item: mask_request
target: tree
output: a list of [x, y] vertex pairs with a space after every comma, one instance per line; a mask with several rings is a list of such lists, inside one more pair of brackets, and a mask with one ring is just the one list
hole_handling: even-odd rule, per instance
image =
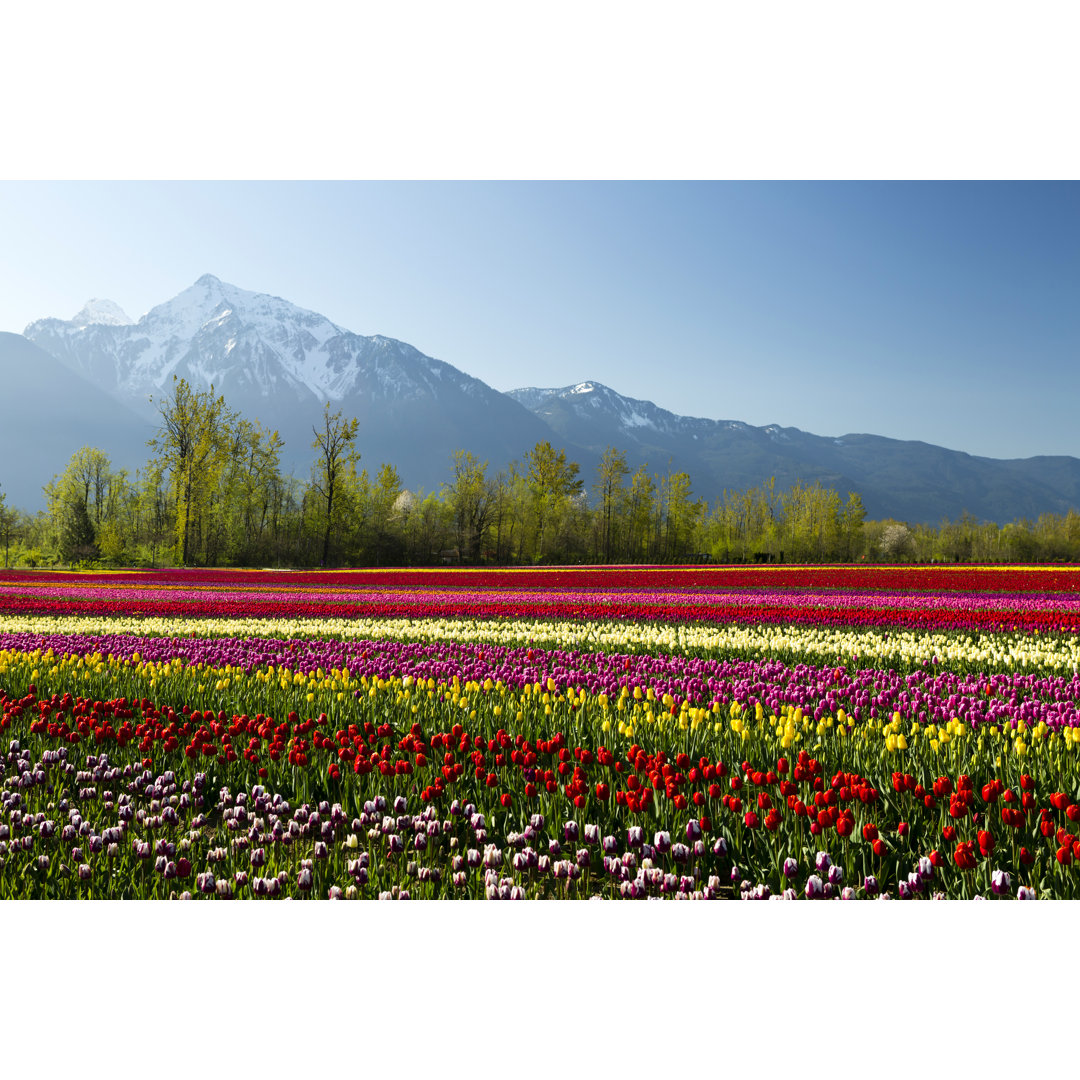
[[371, 488], [371, 528], [373, 539], [375, 565], [385, 565], [389, 555], [392, 562], [401, 557], [395, 552], [397, 536], [395, 532], [396, 507], [398, 499], [402, 492], [402, 486], [399, 474], [390, 463], [382, 463]]
[[894, 562], [899, 561], [910, 553], [912, 545], [911, 532], [905, 524], [894, 521], [888, 521], [882, 531], [879, 546], [882, 556], [888, 561]]
[[157, 436], [147, 444], [156, 451], [156, 462], [170, 474], [175, 503], [176, 556], [185, 565], [208, 527], [214, 493], [223, 472], [230, 461], [232, 436], [239, 416], [227, 407], [222, 396], [215, 397], [212, 384], [209, 391], [194, 391], [185, 380], [174, 377], [172, 394], [157, 404], [163, 422]]
[[457, 533], [458, 547], [464, 560], [475, 563], [483, 553], [483, 541], [495, 513], [497, 498], [496, 486], [486, 478], [487, 461], [480, 463], [472, 453], [459, 449], [452, 454], [453, 484], [444, 485], [444, 495], [450, 507]]
[[636, 562], [647, 556], [649, 535], [656, 504], [656, 491], [654, 482], [647, 470], [647, 463], [643, 463], [633, 475], [627, 501], [627, 527], [623, 559], [628, 562]]
[[325, 516], [321, 560], [323, 566], [329, 560], [331, 536], [342, 516], [339, 495], [344, 475], [350, 468], [354, 471], [360, 456], [353, 446], [358, 431], [358, 421], [355, 417], [348, 421], [343, 420], [340, 411], [332, 415], [327, 401], [321, 428], [313, 427], [315, 438], [310, 447], [318, 451], [312, 474], [312, 487], [322, 501]]
[[269, 523], [273, 520], [275, 505], [281, 498], [280, 451], [284, 444], [277, 431], [264, 430], [260, 424], [241, 419], [234, 434], [232, 459], [226, 479], [227, 505], [230, 538], [229, 545], [231, 559], [251, 564], [254, 560], [267, 561], [269, 544], [267, 536]]
[[861, 552], [863, 540], [863, 530], [866, 512], [860, 496], [855, 492], [848, 492], [847, 502], [840, 516], [840, 527], [843, 538], [845, 558], [849, 561], [855, 561]]
[[598, 466], [597, 481], [594, 485], [598, 500], [600, 551], [603, 562], [611, 563], [615, 528], [625, 500], [624, 480], [629, 474], [625, 452], [609, 446], [602, 456]]
[[64, 523], [59, 550], [62, 559], [69, 564], [84, 560], [96, 560], [100, 554], [95, 539], [95, 530], [85, 503], [80, 500], [75, 505]]
[[6, 505], [6, 496], [0, 489], [0, 536], [3, 540], [4, 546], [4, 567], [8, 567], [10, 541], [15, 523], [16, 512]]
[[536, 561], [544, 558], [545, 535], [551, 523], [564, 509], [569, 498], [581, 492], [583, 482], [577, 478], [580, 469], [579, 464], [567, 461], [565, 450], [555, 451], [549, 441], [541, 441], [526, 455], [525, 462], [528, 468], [526, 479], [531, 498], [531, 508], [535, 519], [537, 536], [536, 547]]
[[686, 550], [688, 540], [702, 511], [700, 503], [691, 503], [691, 484], [689, 475], [684, 472], [669, 474], [661, 479], [660, 490], [660, 503], [664, 527], [663, 540], [659, 552], [662, 561], [679, 561]]

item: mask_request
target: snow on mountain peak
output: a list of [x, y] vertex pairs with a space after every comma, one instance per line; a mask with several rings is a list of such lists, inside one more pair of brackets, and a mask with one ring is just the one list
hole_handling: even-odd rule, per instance
[[108, 299], [92, 298], [83, 307], [69, 322], [77, 326], [100, 325], [111, 325], [115, 326], [132, 325], [134, 321], [124, 311], [119, 305]]

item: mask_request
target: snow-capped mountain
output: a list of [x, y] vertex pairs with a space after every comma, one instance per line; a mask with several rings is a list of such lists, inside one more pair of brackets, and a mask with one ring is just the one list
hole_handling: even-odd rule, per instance
[[94, 298], [88, 301], [84, 306], [70, 321], [73, 326], [84, 327], [92, 324], [121, 326], [130, 324], [134, 321], [125, 313], [121, 307], [111, 300]]
[[[696, 495], [713, 501], [727, 491], [747, 490], [774, 477], [779, 491], [798, 480], [861, 494], [869, 515], [935, 523], [964, 511], [999, 522], [1080, 506], [1080, 460], [1066, 457], [995, 461], [920, 443], [862, 435], [822, 437], [788, 427], [679, 416], [648, 401], [629, 398], [598, 382], [585, 381], [561, 388], [526, 388], [503, 394], [456, 368], [391, 337], [358, 335], [284, 299], [238, 288], [208, 274], [134, 322], [111, 300], [92, 300], [72, 319], [43, 318], [27, 326], [24, 337], [0, 334], [0, 387], [37, 406], [5, 415], [13, 462], [17, 447], [20, 471], [42, 444], [57, 450], [61, 440], [37, 440], [44, 415], [63, 428], [64, 441], [99, 445], [129, 470], [142, 466], [149, 455], [144, 442], [157, 426], [159, 402], [170, 394], [174, 376], [223, 395], [230, 407], [280, 433], [286, 443], [281, 462], [299, 476], [307, 476], [314, 456], [311, 443], [325, 404], [359, 421], [360, 464], [374, 473], [382, 462], [394, 464], [407, 487], [435, 490], [450, 479], [452, 453], [467, 449], [496, 470], [522, 458], [538, 441], [549, 440], [577, 463], [588, 488], [601, 453], [609, 446], [624, 450], [631, 470], [645, 464], [651, 474], [686, 470]], [[63, 464], [40, 465], [38, 488]]]
[[286, 441], [285, 460], [302, 474], [308, 471], [312, 433], [326, 402], [361, 420], [360, 450], [369, 468], [389, 460], [409, 483], [433, 489], [445, 479], [452, 450], [466, 447], [499, 468], [551, 433], [529, 412], [479, 380], [394, 338], [357, 335], [321, 315], [274, 296], [248, 291], [206, 274], [172, 299], [158, 305], [132, 323], [112, 301], [92, 301], [72, 320], [48, 318], [31, 323], [23, 333], [29, 340], [142, 416], [155, 418], [160, 399], [169, 394], [174, 377], [185, 379], [198, 390], [212, 386], [230, 406], [280, 432]]
[[339, 401], [359, 387], [364, 359], [394, 354], [399, 343], [354, 335], [320, 315], [276, 297], [240, 289], [207, 273], [175, 297], [151, 309], [134, 323], [112, 301], [92, 301], [73, 320], [43, 319], [28, 325], [24, 336], [132, 405], [167, 390], [174, 375], [199, 386], [211, 384], [228, 398], [288, 398]]
[[[508, 395], [551, 422], [559, 420], [561, 414], [571, 414], [594, 431], [589, 445], [601, 445], [600, 430], [607, 434], [618, 432], [635, 442], [652, 442], [658, 437], [670, 439], [695, 438], [713, 431], [718, 421], [677, 415], [656, 405], [652, 402], [626, 397], [597, 381], [586, 381], [569, 386], [558, 388], [525, 388], [509, 391]], [[745, 429], [747, 425], [734, 421], [723, 422], [736, 429]]]

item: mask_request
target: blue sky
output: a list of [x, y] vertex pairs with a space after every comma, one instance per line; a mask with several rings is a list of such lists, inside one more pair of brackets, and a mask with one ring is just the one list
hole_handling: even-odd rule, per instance
[[136, 317], [208, 272], [244, 288], [272, 293], [323, 313], [349, 330], [395, 336], [502, 389], [594, 379], [682, 414], [788, 425], [825, 435], [864, 432], [922, 440], [993, 457], [1080, 453], [1080, 429], [1073, 423], [1080, 386], [1080, 184], [1069, 182], [283, 182], [7, 182], [0, 183], [0, 217], [5, 253], [0, 266], [0, 329], [16, 331], [43, 315], [72, 316], [89, 297], [109, 297]]

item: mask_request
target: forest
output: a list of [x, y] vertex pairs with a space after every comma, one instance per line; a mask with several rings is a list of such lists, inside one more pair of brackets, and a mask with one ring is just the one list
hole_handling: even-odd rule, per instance
[[772, 479], [749, 491], [727, 491], [711, 504], [695, 495], [686, 472], [629, 468], [625, 453], [609, 446], [589, 484], [565, 452], [544, 441], [498, 472], [462, 448], [447, 458], [447, 478], [438, 492], [407, 491], [391, 462], [369, 469], [355, 449], [358, 422], [325, 408], [320, 426], [312, 432], [310, 475], [304, 480], [281, 472], [281, 437], [242, 417], [211, 390], [197, 391], [181, 378], [159, 404], [160, 424], [145, 466], [134, 473], [114, 467], [104, 449], [83, 446], [44, 489], [46, 508], [33, 515], [8, 506], [0, 487], [0, 553], [5, 567], [238, 566], [268, 567], [790, 562], [1024, 562], [1080, 560], [1080, 515], [1075, 511], [1001, 525], [967, 516], [935, 526], [868, 520], [857, 492], [839, 493], [815, 483], [778, 491]]

